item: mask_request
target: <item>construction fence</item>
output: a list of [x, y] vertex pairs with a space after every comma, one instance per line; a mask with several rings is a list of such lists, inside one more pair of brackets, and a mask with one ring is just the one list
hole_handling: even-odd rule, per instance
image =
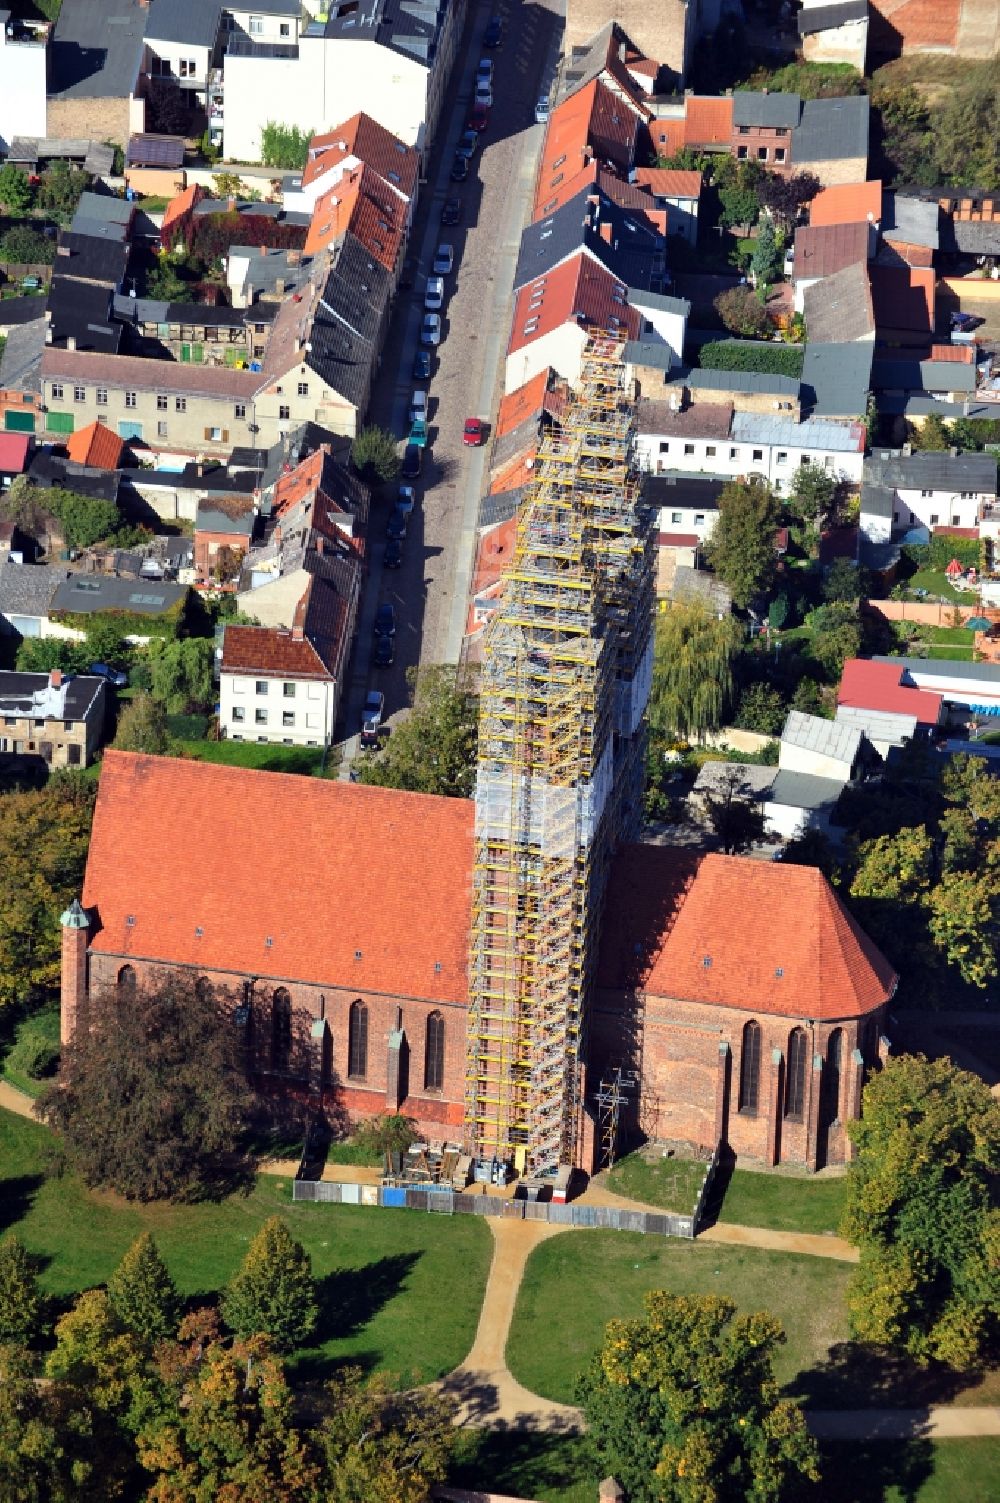
[[693, 1240], [696, 1224], [695, 1217], [666, 1212], [650, 1212], [579, 1203], [535, 1202], [454, 1191], [439, 1187], [393, 1187], [329, 1181], [294, 1180], [292, 1200], [415, 1210], [446, 1215], [463, 1214], [498, 1217], [591, 1229], [605, 1229]]

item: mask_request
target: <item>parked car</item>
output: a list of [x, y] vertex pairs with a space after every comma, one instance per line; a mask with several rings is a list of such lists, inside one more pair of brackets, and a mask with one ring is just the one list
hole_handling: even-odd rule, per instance
[[414, 380], [430, 380], [432, 372], [432, 357], [428, 350], [420, 348], [415, 352], [412, 374]]
[[538, 99], [535, 106], [534, 117], [536, 123], [546, 124], [550, 117], [551, 110], [550, 101], [548, 96], [543, 96]]
[[492, 85], [484, 81], [478, 81], [476, 87], [474, 101], [476, 105], [479, 105], [488, 110], [493, 106], [493, 96]]
[[387, 524], [386, 531], [388, 539], [402, 541], [406, 537], [407, 527], [407, 517], [396, 508], [390, 515]]
[[373, 663], [376, 668], [387, 667], [392, 665], [394, 661], [394, 647], [392, 638], [388, 636], [378, 636], [375, 640], [373, 656]]
[[464, 446], [477, 447], [481, 445], [483, 437], [483, 422], [477, 417], [470, 417], [465, 420], [463, 432], [463, 442]]
[[447, 198], [442, 206], [440, 219], [443, 226], [451, 226], [456, 225], [460, 222], [462, 215], [462, 200], [457, 197]]
[[471, 108], [467, 121], [467, 128], [481, 133], [487, 129], [489, 118], [489, 107], [487, 103], [477, 97]]
[[405, 479], [414, 479], [420, 476], [422, 465], [422, 448], [416, 444], [407, 443], [404, 452], [400, 472]]
[[440, 343], [441, 335], [441, 319], [439, 314], [434, 312], [425, 312], [423, 319], [420, 334], [420, 342], [426, 346], [436, 346]]
[[492, 86], [494, 73], [494, 64], [492, 59], [486, 58], [481, 58], [477, 66], [476, 75], [476, 85], [483, 81]]
[[426, 421], [428, 408], [428, 393], [422, 389], [415, 389], [411, 394], [409, 413], [409, 420], [411, 424], [417, 420]]
[[401, 567], [403, 560], [403, 553], [402, 542], [397, 538], [392, 538], [387, 541], [384, 552], [383, 561], [385, 568], [394, 570]]
[[475, 153], [479, 145], [479, 136], [477, 131], [468, 128], [460, 137], [457, 148], [457, 154], [470, 159]]
[[495, 14], [490, 17], [484, 32], [483, 37], [483, 45], [488, 48], [496, 48], [500, 46], [503, 40], [504, 26], [502, 16]]
[[374, 632], [376, 636], [385, 636], [390, 637], [394, 635], [396, 629], [394, 608], [391, 602], [381, 602], [377, 609], [374, 624]]
[[368, 691], [363, 709], [361, 713], [361, 744], [366, 745], [377, 745], [384, 709], [384, 695], [379, 691]]
[[465, 181], [469, 173], [469, 162], [467, 157], [460, 154], [456, 154], [452, 166], [450, 174], [451, 180], [457, 182]]
[[395, 507], [409, 517], [415, 508], [416, 494], [413, 486], [405, 484], [398, 485]]
[[442, 276], [450, 274], [454, 265], [454, 247], [448, 243], [442, 243], [438, 245], [433, 259], [432, 268], [433, 273]]
[[437, 312], [443, 307], [444, 297], [444, 281], [440, 275], [433, 275], [427, 278], [424, 300], [424, 306], [426, 310]]
[[90, 674], [102, 678], [115, 688], [123, 688], [127, 686], [128, 682], [127, 674], [123, 671], [112, 667], [102, 662], [91, 663], [89, 670]]

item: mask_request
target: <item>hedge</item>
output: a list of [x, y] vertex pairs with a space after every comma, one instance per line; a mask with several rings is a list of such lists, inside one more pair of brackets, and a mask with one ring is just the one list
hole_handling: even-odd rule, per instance
[[721, 340], [707, 343], [701, 347], [699, 363], [702, 368], [724, 371], [755, 372], [787, 376], [796, 379], [800, 378], [803, 366], [804, 352], [801, 347], [778, 344], [736, 340]]
[[80, 613], [64, 611], [50, 611], [51, 619], [71, 628], [87, 633], [98, 614], [119, 626], [125, 636], [175, 638], [184, 624], [188, 591], [172, 608], [157, 614], [143, 614], [117, 609], [107, 609], [100, 612]]

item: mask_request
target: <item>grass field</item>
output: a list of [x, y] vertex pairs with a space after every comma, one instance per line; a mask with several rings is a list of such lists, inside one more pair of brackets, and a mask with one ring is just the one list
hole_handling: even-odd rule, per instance
[[[821, 1449], [822, 1480], [815, 1486], [805, 1484], [795, 1495], [795, 1503], [956, 1503], [991, 1503], [997, 1496], [996, 1478], [1000, 1475], [1000, 1439], [993, 1437], [955, 1440], [826, 1444]], [[495, 1435], [466, 1431], [449, 1479], [454, 1486], [537, 1499], [541, 1503], [594, 1503], [601, 1471], [582, 1437], [510, 1432]]]
[[400, 1374], [404, 1382], [440, 1377], [463, 1360], [474, 1338], [492, 1250], [489, 1228], [475, 1217], [438, 1218], [400, 1211], [292, 1203], [290, 1181], [262, 1175], [251, 1195], [198, 1206], [131, 1205], [110, 1194], [87, 1191], [73, 1175], [52, 1172], [52, 1135], [44, 1128], [0, 1110], [0, 1235], [11, 1228], [42, 1261], [41, 1282], [48, 1293], [62, 1297], [104, 1282], [132, 1241], [145, 1229], [153, 1234], [182, 1295], [203, 1300], [230, 1279], [263, 1219], [279, 1212], [311, 1255], [325, 1313], [320, 1341], [295, 1359], [305, 1370], [318, 1373], [346, 1360]]
[[923, 589], [930, 595], [948, 601], [968, 603], [975, 598], [967, 592], [958, 592], [953, 589], [944, 572], [925, 568], [917, 571], [905, 582], [910, 590]]
[[216, 763], [255, 769], [319, 775], [322, 760], [322, 749], [303, 747], [288, 747], [249, 742], [193, 740], [182, 740], [177, 743], [185, 756]]
[[[766, 1174], [736, 1169], [723, 1189], [723, 1199], [717, 1213], [719, 1221], [787, 1230], [818, 1233], [836, 1232], [844, 1204], [845, 1184], [844, 1178], [800, 1178], [777, 1174]], [[706, 1165], [688, 1160], [669, 1159], [647, 1162], [639, 1152], [620, 1160], [608, 1177], [609, 1187], [618, 1193], [648, 1204], [690, 1214]]]
[[767, 1307], [783, 1322], [788, 1339], [775, 1364], [782, 1383], [824, 1360], [831, 1345], [846, 1337], [845, 1291], [851, 1265], [813, 1258], [712, 1244], [661, 1240], [636, 1234], [594, 1230], [555, 1237], [537, 1247], [530, 1256], [516, 1304], [507, 1350], [508, 1365], [518, 1380], [531, 1390], [556, 1401], [573, 1402], [575, 1380], [601, 1342], [607, 1320], [641, 1315], [643, 1294], [652, 1288], [683, 1294], [713, 1292], [729, 1296], [745, 1311]]

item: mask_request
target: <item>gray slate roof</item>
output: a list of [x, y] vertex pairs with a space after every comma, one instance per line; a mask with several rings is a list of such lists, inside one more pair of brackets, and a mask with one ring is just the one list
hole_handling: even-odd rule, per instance
[[672, 373], [668, 385], [685, 385], [694, 390], [707, 390], [781, 396], [795, 398], [800, 395], [800, 383], [795, 378], [763, 372], [743, 371], [727, 371], [704, 368], [685, 368]]
[[884, 238], [890, 239], [938, 250], [940, 240], [939, 229], [940, 211], [937, 202], [907, 196], [891, 191], [884, 191], [881, 227]]
[[185, 42], [198, 47], [213, 47], [219, 30], [222, 8], [221, 0], [152, 0], [146, 27], [146, 36], [149, 41]]
[[[45, 696], [50, 684], [49, 674], [11, 671], [0, 671], [0, 711], [5, 714], [32, 714], [33, 695]], [[51, 697], [59, 699], [57, 718], [78, 721], [85, 720], [104, 689], [104, 679], [94, 676], [83, 675], [63, 678], [63, 693], [56, 689]], [[36, 707], [34, 713], [40, 713]]]
[[892, 522], [895, 504], [895, 493], [892, 487], [878, 482], [865, 482], [861, 488], [861, 512], [864, 516]]
[[786, 444], [790, 447], [810, 448], [839, 452], [859, 452], [858, 434], [849, 425], [812, 418], [797, 424], [792, 418], [736, 411], [733, 416], [730, 432], [734, 441]]
[[876, 360], [872, 369], [872, 385], [874, 390], [889, 390], [973, 393], [976, 389], [976, 367], [974, 363], [951, 361], [904, 359]]
[[152, 616], [163, 615], [187, 595], [187, 586], [158, 581], [134, 580], [94, 574], [74, 573], [58, 584], [51, 601], [51, 610], [78, 614], [114, 610]]
[[840, 705], [837, 709], [835, 721], [856, 728], [867, 736], [869, 740], [901, 745], [916, 734], [917, 717], [885, 711], [872, 710], [854, 706]]
[[873, 334], [875, 326], [873, 304], [867, 270], [863, 263], [855, 263], [808, 286], [804, 295], [804, 314], [808, 335], [820, 343], [853, 342]]
[[674, 356], [670, 347], [659, 341], [647, 340], [630, 341], [625, 342], [624, 355], [626, 363], [657, 368], [667, 371], [671, 369]]
[[877, 656], [872, 660], [900, 666], [912, 674], [939, 676], [943, 678], [963, 678], [993, 683], [1000, 686], [1000, 663], [975, 663], [963, 661], [938, 661], [920, 658]]
[[800, 12], [797, 19], [799, 36], [804, 36], [830, 29], [835, 29], [850, 22], [868, 19], [868, 0], [831, 0], [831, 3], [804, 8]]
[[988, 492], [995, 495], [997, 488], [997, 468], [995, 456], [985, 453], [970, 452], [953, 455], [944, 451], [919, 451], [907, 456], [890, 450], [877, 450], [865, 461], [865, 481], [903, 489], [942, 489], [958, 491]]
[[801, 381], [803, 405], [816, 417], [862, 417], [866, 410], [873, 356], [873, 344], [866, 342], [836, 343], [810, 342], [806, 344]]
[[26, 392], [41, 393], [41, 361], [44, 350], [48, 325], [44, 317], [44, 304], [42, 299], [37, 299], [39, 306], [39, 315], [36, 319], [13, 328], [7, 336], [6, 346], [0, 359], [0, 387]]
[[42, 617], [47, 615], [55, 590], [69, 576], [66, 569], [40, 565], [19, 565], [6, 560], [0, 567], [0, 615]]
[[736, 127], [743, 125], [757, 127], [792, 129], [799, 124], [802, 102], [799, 95], [791, 93], [769, 93], [739, 90], [733, 94], [733, 122]]
[[797, 748], [835, 759], [851, 766], [859, 753], [861, 742], [861, 733], [855, 729], [821, 717], [791, 709], [781, 734], [781, 742]]
[[827, 778], [780, 768], [768, 796], [768, 802], [805, 810], [816, 811], [833, 808], [843, 789], [847, 780]]
[[941, 231], [940, 244], [942, 250], [975, 255], [1000, 255], [1000, 222], [965, 221], [945, 215]]
[[76, 98], [126, 98], [136, 83], [143, 46], [143, 38], [148, 12], [135, 0], [70, 0], [61, 7], [50, 45], [50, 94]]
[[693, 508], [699, 510], [717, 510], [719, 497], [727, 482], [725, 478], [679, 471], [644, 475], [642, 484], [644, 501], [649, 505], [658, 509]]
[[827, 99], [807, 100], [803, 102], [801, 120], [794, 133], [792, 141], [792, 160], [799, 167], [814, 161], [861, 158], [867, 160], [869, 132], [869, 99], [866, 95]]

